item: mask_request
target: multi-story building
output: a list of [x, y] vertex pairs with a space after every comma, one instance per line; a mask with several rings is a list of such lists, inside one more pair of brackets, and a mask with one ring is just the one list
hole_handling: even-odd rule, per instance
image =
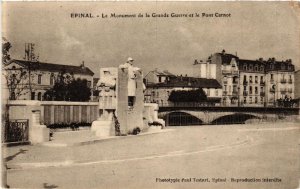
[[13, 60], [3, 67], [3, 71], [6, 75], [10, 75], [10, 77], [6, 77], [7, 79], [14, 80], [14, 82], [9, 82], [10, 94], [10, 99], [29, 100], [43, 100], [44, 93], [49, 89], [53, 87], [57, 78], [60, 73], [64, 72], [69, 74], [76, 79], [78, 78], [82, 79], [86, 79], [88, 85], [92, 90], [93, 82], [93, 76], [94, 74], [88, 67], [84, 66], [84, 61], [80, 66], [66, 65], [49, 63], [39, 62], [35, 62], [20, 60]]
[[295, 85], [295, 89], [294, 98], [296, 99], [300, 99], [300, 89], [299, 85], [300, 81], [300, 70], [299, 70], [295, 71], [294, 77], [295, 79], [295, 84], [298, 83], [298, 86]]
[[151, 71], [147, 74], [146, 75], [144, 78], [144, 82], [146, 85], [150, 84], [163, 83], [168, 81], [172, 78], [176, 77], [175, 75], [171, 73], [167, 70], [161, 71], [157, 69], [156, 69], [152, 71]]
[[[154, 79], [155, 82], [146, 83], [145, 100], [147, 102], [154, 102], [159, 104], [159, 106], [168, 106], [173, 104], [169, 101], [169, 97], [172, 91], [191, 90], [195, 90], [200, 89], [204, 91], [207, 97], [207, 102], [219, 103], [221, 99], [222, 95], [222, 86], [218, 83], [216, 79], [197, 78], [193, 77], [181, 76], [175, 76], [171, 74], [173, 76], [168, 79], [164, 80], [164, 82], [159, 82], [159, 79]], [[144, 81], [148, 81], [147, 74]], [[157, 77], [161, 77], [158, 74]]]
[[261, 58], [257, 60], [252, 60], [240, 59], [238, 56], [226, 53], [224, 49], [221, 53], [216, 53], [209, 58], [209, 60], [212, 64], [216, 64], [216, 79], [222, 84], [223, 90], [222, 104], [227, 105], [259, 106], [270, 105], [275, 105], [278, 99], [294, 99], [294, 66], [291, 60], [281, 61], [276, 61], [275, 58], [271, 58], [266, 61]]

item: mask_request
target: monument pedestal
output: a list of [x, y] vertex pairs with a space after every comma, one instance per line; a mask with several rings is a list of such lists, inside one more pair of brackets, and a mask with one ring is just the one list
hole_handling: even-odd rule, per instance
[[49, 132], [50, 134], [50, 130], [44, 125], [41, 125], [40, 122], [40, 111], [32, 111], [32, 117], [31, 124], [29, 128], [29, 140], [31, 143], [32, 144], [36, 144], [45, 142], [49, 141], [50, 137]]
[[115, 136], [114, 131], [114, 122], [111, 120], [97, 120], [92, 122], [91, 130], [94, 132], [95, 132], [96, 136], [99, 137], [103, 138], [111, 136]]

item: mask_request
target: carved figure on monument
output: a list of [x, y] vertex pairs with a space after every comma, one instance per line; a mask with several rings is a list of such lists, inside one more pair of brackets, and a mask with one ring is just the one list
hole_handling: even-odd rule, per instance
[[[98, 89], [100, 90], [99, 94], [98, 119], [92, 123], [92, 132], [93, 130], [98, 137], [106, 137], [114, 135], [121, 136], [119, 135], [138, 134], [134, 131], [146, 131], [149, 129], [149, 125], [157, 124], [164, 126], [164, 121], [157, 118], [157, 112], [158, 108], [157, 104], [145, 104], [143, 91], [146, 89], [143, 83], [143, 74], [141, 69], [133, 66], [133, 59], [129, 57], [126, 62], [118, 67], [100, 68], [100, 78], [97, 84]], [[160, 130], [163, 127], [159, 127]]]

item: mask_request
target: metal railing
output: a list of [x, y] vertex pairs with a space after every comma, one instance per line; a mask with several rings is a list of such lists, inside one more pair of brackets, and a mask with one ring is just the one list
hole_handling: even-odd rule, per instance
[[279, 82], [283, 83], [287, 83], [287, 80], [285, 79], [281, 79], [281, 81]]
[[4, 142], [25, 142], [29, 141], [29, 120], [27, 119], [14, 119], [12, 120], [8, 120], [10, 121], [6, 123], [5, 128], [5, 138]]

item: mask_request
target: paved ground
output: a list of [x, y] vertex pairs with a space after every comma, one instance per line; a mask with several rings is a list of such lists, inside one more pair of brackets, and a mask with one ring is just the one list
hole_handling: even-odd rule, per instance
[[[300, 125], [288, 123], [284, 124], [224, 126], [186, 127], [172, 127], [173, 131], [156, 134], [131, 137], [124, 137], [87, 145], [63, 147], [27, 146], [9, 147], [5, 155], [8, 161], [8, 184], [14, 188], [224, 188], [263, 188], [284, 188], [291, 189], [299, 187], [300, 169]], [[273, 179], [266, 182], [263, 178]]]

